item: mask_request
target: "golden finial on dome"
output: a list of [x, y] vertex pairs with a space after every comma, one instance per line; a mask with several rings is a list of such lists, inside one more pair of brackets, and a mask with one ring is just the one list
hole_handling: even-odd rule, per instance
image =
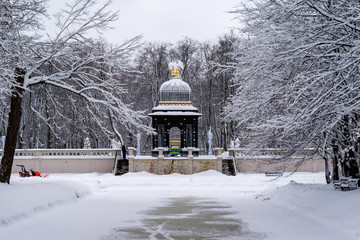
[[182, 62], [178, 60], [176, 61], [172, 62], [171, 61], [168, 65], [169, 70], [171, 70], [171, 74], [173, 77], [178, 76], [183, 69], [183, 67], [184, 67]]

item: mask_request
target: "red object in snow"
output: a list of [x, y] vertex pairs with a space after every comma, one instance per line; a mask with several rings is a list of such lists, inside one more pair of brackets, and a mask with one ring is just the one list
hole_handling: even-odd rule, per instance
[[37, 171], [35, 171], [31, 169], [30, 168], [30, 172], [28, 171], [26, 171], [26, 169], [24, 165], [15, 165], [21, 167], [21, 172], [19, 172], [19, 176], [22, 177], [41, 177], [45, 178], [49, 176], [49, 174], [41, 175], [41, 173]]

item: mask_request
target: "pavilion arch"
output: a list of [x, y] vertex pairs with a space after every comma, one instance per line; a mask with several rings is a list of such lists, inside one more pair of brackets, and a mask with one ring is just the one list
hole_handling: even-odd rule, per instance
[[180, 150], [181, 148], [181, 131], [179, 127], [175, 125], [169, 129], [169, 146], [170, 150], [173, 146], [177, 146]]

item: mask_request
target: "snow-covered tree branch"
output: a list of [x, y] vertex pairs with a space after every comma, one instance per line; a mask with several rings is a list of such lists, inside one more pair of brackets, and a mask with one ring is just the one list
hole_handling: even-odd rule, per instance
[[359, 30], [358, 32], [360, 6], [358, 1], [314, 1], [310, 0], [300, 1], [259, 1], [237, 11], [246, 24], [242, 29], [244, 37], [235, 54], [238, 63], [235, 75], [235, 80], [239, 86], [226, 109], [226, 118], [237, 122], [238, 130], [247, 133], [248, 138], [242, 140], [252, 146], [274, 146], [288, 149], [288, 155], [300, 151], [305, 147], [319, 147], [321, 151], [329, 153], [328, 149], [332, 149], [332, 155], [334, 170], [334, 177], [345, 176], [356, 176], [359, 172], [359, 138], [357, 133], [359, 128], [359, 91], [360, 87], [359, 74]]
[[[54, 37], [48, 36], [47, 41], [40, 37], [41, 30], [40, 15], [46, 16], [46, 1], [38, 0], [29, 1], [25, 0], [13, 1], [2, 1], [0, 16], [2, 24], [0, 34], [2, 39], [0, 48], [1, 56], [1, 76], [2, 80], [1, 91], [11, 97], [11, 108], [8, 120], [6, 143], [0, 169], [0, 181], [9, 183], [11, 168], [20, 124], [23, 96], [31, 92], [33, 87], [40, 84], [61, 89], [70, 100], [76, 96], [87, 101], [85, 109], [91, 114], [93, 120], [108, 136], [113, 135], [111, 128], [107, 129], [104, 123], [108, 121], [107, 114], [109, 110], [114, 114], [113, 126], [129, 128], [130, 127], [151, 133], [151, 128], [141, 123], [144, 118], [143, 112], [131, 110], [131, 107], [122, 101], [122, 96], [128, 93], [120, 80], [133, 72], [128, 63], [130, 53], [139, 46], [139, 37], [134, 38], [118, 46], [110, 46], [94, 40], [88, 37], [88, 33], [93, 30], [100, 32], [109, 28], [109, 24], [117, 19], [117, 14], [109, 10], [110, 1], [98, 7], [95, 0], [77, 0], [72, 4], [68, 5], [66, 9], [57, 15], [57, 22], [58, 30]], [[56, 104], [56, 100], [51, 100], [54, 96], [49, 95], [50, 101]], [[47, 116], [43, 120], [47, 121], [51, 118]], [[76, 101], [72, 101], [76, 107]]]

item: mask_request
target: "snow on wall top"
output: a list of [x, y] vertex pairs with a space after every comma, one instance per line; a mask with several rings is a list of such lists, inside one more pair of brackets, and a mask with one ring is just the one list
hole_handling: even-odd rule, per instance
[[174, 104], [170, 105], [159, 105], [153, 108], [152, 110], [155, 111], [169, 111], [173, 110], [180, 111], [198, 111], [198, 108], [195, 107], [191, 105], [183, 105], [177, 104]]
[[160, 112], [156, 112], [148, 114], [150, 116], [201, 116], [202, 114], [195, 112], [191, 112], [175, 111], [166, 112], [158, 111]]

